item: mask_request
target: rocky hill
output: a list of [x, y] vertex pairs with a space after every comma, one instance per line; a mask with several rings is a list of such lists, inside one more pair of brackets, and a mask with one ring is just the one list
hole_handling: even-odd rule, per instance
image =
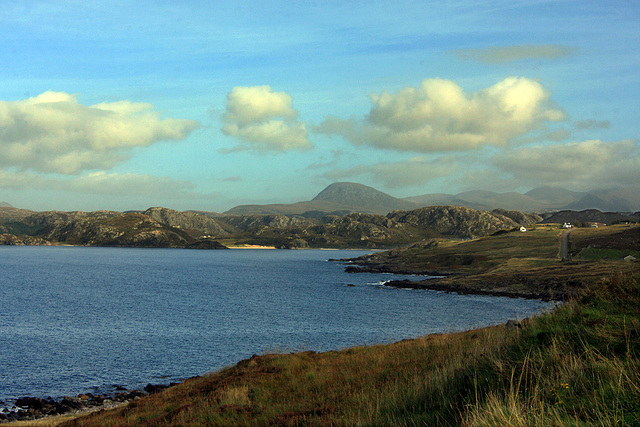
[[196, 230], [199, 234], [210, 235], [214, 237], [226, 236], [230, 234], [229, 230], [222, 226], [220, 222], [214, 219], [198, 213], [192, 212], [182, 212], [160, 207], [154, 207], [146, 210], [144, 214], [160, 223], [185, 230]]
[[409, 211], [398, 211], [390, 213], [387, 217], [400, 223], [412, 225], [421, 228], [429, 228], [442, 235], [464, 238], [473, 238], [490, 235], [500, 230], [516, 228], [519, 224], [506, 216], [493, 212], [481, 211], [469, 208], [452, 206], [435, 206]]
[[196, 239], [183, 230], [157, 221], [147, 215], [138, 212], [124, 213], [112, 211], [78, 212], [65, 212], [51, 211], [34, 213], [19, 220], [0, 221], [0, 232], [3, 232], [0, 244], [8, 244], [12, 245], [23, 244], [29, 245], [62, 244], [89, 246], [148, 247], [200, 247], [213, 248], [222, 247], [217, 242], [213, 242], [209, 239]]
[[506, 217], [511, 219], [520, 225], [524, 226], [528, 226], [533, 224], [540, 223], [543, 219], [540, 215], [534, 214], [529, 214], [517, 211], [510, 211], [503, 209], [494, 209], [492, 212]]
[[466, 239], [489, 235], [499, 231], [536, 222], [540, 217], [519, 212], [499, 210], [492, 212], [453, 206], [439, 206], [402, 211], [397, 210], [385, 215], [366, 213], [353, 213], [341, 216], [333, 215], [307, 218], [299, 216], [271, 215], [216, 215], [212, 217], [201, 213], [176, 211], [163, 208], [151, 208], [143, 212], [124, 213], [112, 211], [80, 212], [33, 212], [22, 218], [15, 217], [0, 219], [0, 231], [4, 236], [2, 241], [7, 244], [43, 244], [47, 243], [98, 246], [217, 248], [223, 245], [259, 245], [287, 248], [388, 248], [412, 244], [426, 239], [445, 236]]

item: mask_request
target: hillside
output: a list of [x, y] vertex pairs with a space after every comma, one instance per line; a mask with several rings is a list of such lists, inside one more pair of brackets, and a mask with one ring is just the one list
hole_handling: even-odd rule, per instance
[[160, 207], [155, 207], [147, 209], [144, 214], [158, 222], [164, 224], [187, 231], [192, 230], [197, 231], [197, 236], [202, 234], [218, 236], [225, 236], [230, 233], [220, 222], [213, 218], [194, 212], [182, 212]]
[[[124, 213], [111, 211], [81, 212], [24, 212], [20, 215], [8, 215], [0, 220], [0, 233], [17, 236], [2, 239], [6, 244], [24, 242], [103, 246], [180, 247], [203, 247], [259, 245], [280, 248], [391, 248], [410, 244], [429, 238], [448, 236], [463, 239], [473, 238], [532, 223], [534, 217], [520, 212], [490, 212], [452, 206], [442, 206], [402, 211], [394, 211], [385, 216], [371, 213], [353, 213], [341, 216], [331, 215], [305, 217], [280, 215], [209, 215], [193, 212], [183, 212], [157, 207], [141, 212]], [[27, 236], [40, 239], [26, 239]]]
[[388, 218], [401, 223], [423, 228], [429, 228], [444, 236], [452, 236], [464, 238], [472, 238], [490, 235], [499, 230], [511, 229], [520, 225], [504, 215], [462, 207], [448, 206], [435, 206], [409, 211], [396, 211], [389, 214]]

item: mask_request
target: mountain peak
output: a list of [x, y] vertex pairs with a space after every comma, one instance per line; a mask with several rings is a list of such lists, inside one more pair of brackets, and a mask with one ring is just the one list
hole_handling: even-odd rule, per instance
[[399, 209], [412, 209], [417, 208], [415, 204], [411, 202], [393, 197], [374, 188], [361, 184], [349, 182], [338, 182], [332, 184], [327, 187], [316, 196], [312, 201], [326, 201], [334, 203], [356, 207], [358, 210], [366, 212], [381, 212]]

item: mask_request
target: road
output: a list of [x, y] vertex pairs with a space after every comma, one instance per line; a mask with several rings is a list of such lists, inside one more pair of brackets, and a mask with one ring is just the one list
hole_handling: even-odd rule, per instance
[[562, 235], [561, 241], [560, 256], [562, 261], [566, 261], [570, 260], [568, 252], [569, 240], [569, 235], [572, 230], [573, 229], [569, 229], [565, 231], [564, 231]]

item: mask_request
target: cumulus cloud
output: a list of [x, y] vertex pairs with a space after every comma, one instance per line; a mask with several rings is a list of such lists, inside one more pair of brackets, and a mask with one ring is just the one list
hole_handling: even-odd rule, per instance
[[492, 64], [505, 63], [518, 60], [537, 59], [557, 59], [574, 53], [576, 49], [567, 46], [551, 44], [545, 45], [527, 45], [505, 46], [495, 46], [483, 48], [477, 48], [461, 49], [453, 51], [456, 56], [465, 60], [472, 60]]
[[442, 79], [425, 79], [418, 88], [407, 87], [395, 93], [370, 94], [370, 99], [373, 104], [367, 117], [363, 120], [328, 117], [313, 131], [330, 135], [340, 135], [356, 145], [369, 145], [380, 148], [402, 151], [425, 152], [435, 152], [472, 150], [487, 146], [504, 146], [515, 138], [527, 133], [549, 121], [555, 122], [565, 120], [565, 113], [551, 102], [551, 93], [537, 81], [522, 77], [509, 77], [488, 88], [468, 94], [455, 82]]
[[401, 161], [380, 163], [371, 165], [361, 165], [346, 169], [340, 169], [329, 171], [321, 176], [333, 180], [342, 180], [355, 177], [366, 176], [372, 181], [376, 182], [387, 188], [401, 188], [424, 184], [436, 179], [453, 175], [459, 172], [462, 166], [458, 161], [452, 157], [443, 157], [433, 158], [415, 157]]
[[48, 91], [29, 99], [17, 101], [0, 101], [0, 166], [15, 167], [19, 169], [66, 174], [78, 174], [87, 170], [108, 169], [128, 158], [132, 148], [150, 145], [161, 140], [181, 140], [198, 127], [198, 123], [190, 120], [160, 119], [151, 104], [123, 101], [86, 106], [78, 103], [75, 95], [59, 92]]
[[222, 131], [227, 135], [237, 138], [241, 145], [236, 148], [242, 150], [271, 151], [306, 150], [312, 146], [307, 138], [306, 123], [297, 120], [297, 111], [292, 108], [292, 97], [284, 92], [274, 92], [270, 86], [254, 86], [252, 87], [235, 87], [227, 95], [226, 109], [222, 117], [224, 123]]
[[590, 140], [563, 144], [543, 145], [524, 147], [506, 152], [497, 156], [493, 160], [493, 164], [501, 170], [507, 172], [522, 183], [528, 183], [532, 186], [543, 185], [559, 185], [574, 188], [597, 188], [605, 186], [624, 185], [636, 185], [640, 180], [640, 144], [634, 140], [627, 140], [612, 142], [607, 142], [599, 140]]

